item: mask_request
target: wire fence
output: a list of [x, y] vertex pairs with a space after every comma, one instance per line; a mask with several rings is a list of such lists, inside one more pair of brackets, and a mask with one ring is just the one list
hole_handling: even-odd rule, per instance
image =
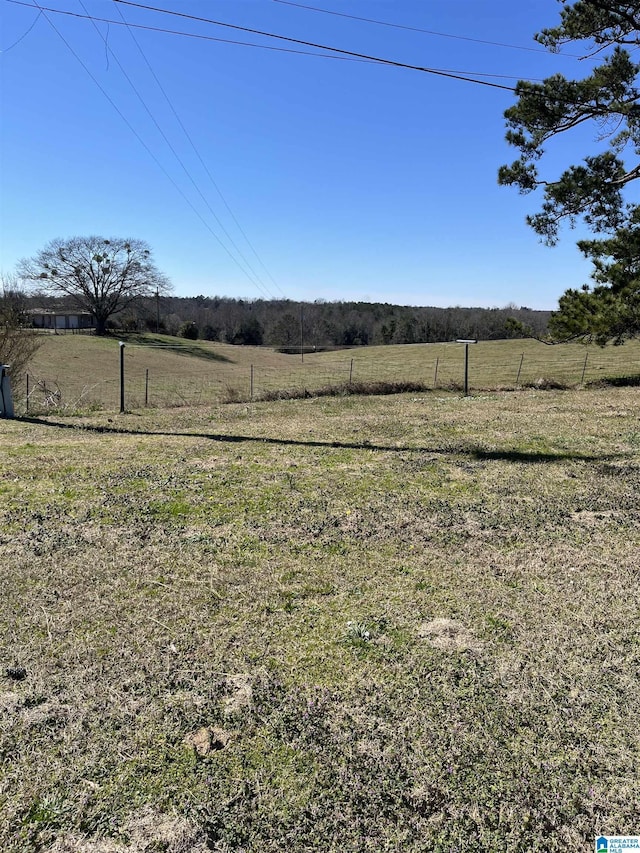
[[578, 346], [517, 346], [486, 342], [477, 345], [433, 344], [306, 354], [301, 357], [279, 356], [279, 364], [270, 364], [266, 352], [264, 360], [241, 364], [226, 359], [206, 361], [163, 353], [164, 361], [143, 345], [121, 347], [119, 357], [91, 367], [89, 376], [80, 363], [60, 374], [29, 373], [22, 388], [13, 388], [16, 413], [39, 414], [49, 412], [83, 413], [100, 410], [117, 411], [171, 407], [213, 405], [228, 402], [247, 402], [280, 396], [312, 396], [318, 393], [348, 393], [350, 387], [360, 391], [368, 383], [386, 383], [392, 386], [407, 383], [425, 390], [483, 391], [528, 387], [551, 388], [571, 387], [594, 382], [640, 378], [640, 346], [603, 348]]

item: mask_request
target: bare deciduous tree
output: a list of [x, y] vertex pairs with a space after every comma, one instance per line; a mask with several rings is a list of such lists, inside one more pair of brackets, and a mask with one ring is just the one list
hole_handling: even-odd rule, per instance
[[167, 293], [172, 289], [169, 280], [154, 264], [149, 246], [142, 240], [90, 236], [53, 240], [32, 258], [22, 260], [17, 268], [20, 276], [48, 295], [70, 297], [78, 307], [90, 312], [95, 318], [97, 335], [105, 334], [108, 319], [137, 299], [157, 293]]

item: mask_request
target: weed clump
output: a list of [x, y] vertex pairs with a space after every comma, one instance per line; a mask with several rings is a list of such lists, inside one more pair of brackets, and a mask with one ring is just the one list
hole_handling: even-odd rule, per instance
[[400, 381], [375, 381], [345, 382], [325, 385], [315, 389], [299, 388], [282, 389], [265, 391], [255, 399], [266, 402], [281, 400], [301, 399], [323, 397], [342, 397], [354, 395], [363, 396], [378, 396], [408, 393], [422, 393], [432, 388], [424, 382]]
[[571, 387], [568, 383], [552, 377], [540, 377], [534, 381], [522, 383], [522, 388], [530, 388], [540, 390], [567, 390]]

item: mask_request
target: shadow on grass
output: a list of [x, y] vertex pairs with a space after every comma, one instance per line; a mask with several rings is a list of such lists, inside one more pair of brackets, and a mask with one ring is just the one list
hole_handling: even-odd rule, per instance
[[460, 452], [466, 453], [477, 459], [489, 461], [498, 460], [516, 462], [536, 463], [570, 461], [585, 461], [594, 462], [614, 458], [618, 454], [610, 454], [594, 455], [564, 452], [545, 451], [539, 451], [497, 450], [491, 450], [475, 447]]
[[296, 439], [213, 433], [155, 431], [128, 429], [117, 427], [66, 423], [24, 416], [14, 419], [19, 422], [68, 430], [110, 435], [173, 437], [195, 438], [230, 444], [251, 443], [271, 444], [278, 446], [289, 446], [378, 451], [394, 453], [425, 453], [456, 456], [466, 456], [482, 461], [501, 461], [536, 464], [570, 461], [599, 462], [620, 458], [625, 454], [599, 454], [595, 455], [565, 452], [520, 451], [512, 449], [491, 450], [472, 445], [468, 446], [431, 447], [427, 446], [400, 446], [378, 445], [368, 442], [325, 441], [309, 439]]
[[640, 386], [640, 374], [626, 376], [598, 379], [588, 383], [588, 387], [600, 388], [613, 387], [635, 387]]
[[193, 357], [211, 361], [230, 363], [235, 363], [233, 360], [204, 346], [186, 339], [177, 339], [173, 337], [143, 333], [123, 333], [117, 337], [124, 342], [125, 346], [150, 347], [167, 350], [174, 354]]

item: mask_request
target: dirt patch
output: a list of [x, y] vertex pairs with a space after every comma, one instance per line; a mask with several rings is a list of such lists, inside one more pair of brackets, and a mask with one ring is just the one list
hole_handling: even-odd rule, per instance
[[595, 525], [601, 522], [609, 520], [616, 515], [613, 511], [604, 511], [596, 512], [583, 510], [571, 513], [571, 518], [573, 521], [588, 525]]
[[226, 715], [232, 715], [246, 708], [251, 706], [253, 693], [252, 689], [251, 678], [248, 674], [238, 674], [227, 677], [227, 687], [230, 691], [230, 695], [226, 696], [223, 702], [223, 710]]
[[429, 622], [421, 624], [418, 629], [418, 636], [426, 640], [432, 647], [445, 651], [461, 651], [468, 650], [477, 652], [481, 651], [481, 644], [461, 623], [445, 618], [437, 618]]
[[48, 849], [46, 853], [149, 853], [160, 850], [170, 853], [206, 853], [208, 848], [202, 835], [193, 824], [179, 816], [162, 814], [150, 809], [145, 809], [131, 816], [124, 829], [129, 841], [125, 843], [107, 839], [83, 839], [69, 834], [60, 838]]
[[225, 748], [231, 739], [231, 733], [217, 727], [210, 726], [203, 727], [187, 734], [183, 740], [185, 745], [194, 749], [195, 753], [200, 756], [205, 756], [214, 751], [220, 750]]
[[35, 706], [21, 709], [20, 716], [22, 724], [26, 727], [38, 726], [68, 718], [69, 708], [54, 701], [47, 701]]
[[21, 707], [24, 701], [24, 697], [20, 694], [16, 692], [4, 692], [0, 694], [0, 713], [13, 713]]

